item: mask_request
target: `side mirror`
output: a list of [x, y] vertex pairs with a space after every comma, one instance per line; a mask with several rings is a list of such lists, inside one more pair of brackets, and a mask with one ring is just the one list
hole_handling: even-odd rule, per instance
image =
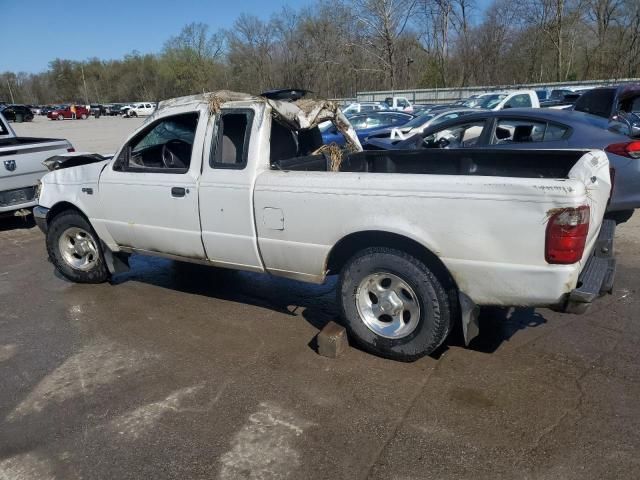
[[503, 109], [507, 109], [512, 108], [512, 105], [508, 103], [504, 105], [503, 108]]

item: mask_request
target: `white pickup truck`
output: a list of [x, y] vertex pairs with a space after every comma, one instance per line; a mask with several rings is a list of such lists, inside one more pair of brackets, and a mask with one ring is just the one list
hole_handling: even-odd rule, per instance
[[[306, 100], [287, 102], [227, 92], [168, 100], [126, 142], [111, 159], [87, 156], [85, 165], [65, 168], [65, 157], [55, 162], [55, 170], [44, 177], [35, 220], [45, 233], [49, 256], [61, 274], [75, 282], [103, 282], [126, 266], [128, 255], [138, 253], [286, 277], [321, 284], [329, 274], [340, 274], [336, 295], [351, 339], [373, 354], [409, 361], [434, 351], [445, 339], [456, 322], [461, 322], [467, 342], [477, 333], [477, 307], [487, 305], [549, 307], [580, 314], [598, 296], [611, 290], [615, 268], [612, 245], [615, 224], [602, 222], [611, 187], [607, 157], [600, 151], [419, 150], [358, 152], [357, 137], [340, 111], [330, 102]], [[323, 146], [317, 124], [330, 119], [347, 137], [352, 154]]]
[[52, 155], [61, 154], [73, 151], [73, 147], [67, 140], [42, 138], [18, 137], [0, 113], [0, 216], [16, 214], [36, 205], [36, 195], [37, 185], [41, 177], [47, 172], [47, 168], [43, 165], [43, 161]]
[[481, 108], [493, 110], [501, 110], [511, 108], [540, 108], [540, 103], [537, 95], [534, 90], [513, 90], [515, 91], [494, 92], [482, 94], [469, 100], [462, 104], [466, 107], [475, 108]]

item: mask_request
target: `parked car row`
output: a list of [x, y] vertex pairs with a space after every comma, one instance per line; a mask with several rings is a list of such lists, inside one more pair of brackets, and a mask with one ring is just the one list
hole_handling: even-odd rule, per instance
[[[98, 118], [103, 115], [130, 117], [149, 116], [154, 112], [157, 105], [155, 102], [136, 102], [128, 104], [117, 103], [109, 104], [92, 104], [88, 105], [72, 104], [44, 105], [40, 106], [11, 104], [0, 104], [0, 108], [6, 120], [19, 122], [26, 121], [32, 121], [35, 115], [45, 116], [51, 119], [67, 119], [72, 118], [85, 119], [91, 116]], [[75, 116], [71, 110], [74, 105], [76, 110]]]
[[[384, 102], [368, 102], [352, 103], [343, 111], [352, 124], [361, 143], [366, 143], [368, 138], [382, 138], [387, 137], [403, 139], [408, 136], [418, 133], [429, 125], [451, 119], [463, 114], [472, 112], [476, 110], [497, 110], [526, 107], [538, 108], [540, 103], [534, 90], [518, 90], [509, 92], [499, 92], [477, 95], [452, 104], [425, 105], [415, 106], [403, 97], [390, 97]], [[344, 139], [334, 126], [326, 123], [320, 127], [325, 143], [335, 143], [339, 145], [344, 145]], [[407, 105], [411, 107], [412, 113], [398, 111]]]

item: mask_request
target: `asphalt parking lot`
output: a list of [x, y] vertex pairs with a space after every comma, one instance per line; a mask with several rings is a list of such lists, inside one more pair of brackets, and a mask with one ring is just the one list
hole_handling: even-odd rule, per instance
[[[637, 479], [640, 466], [640, 335], [638, 284], [640, 273], [640, 215], [617, 230], [618, 277], [613, 295], [602, 298], [587, 315], [571, 316], [545, 310], [493, 309], [483, 312], [480, 337], [467, 349], [454, 342], [437, 355], [409, 364], [380, 359], [352, 348], [335, 361], [316, 355], [311, 339], [335, 314], [333, 282], [317, 287], [255, 274], [212, 269], [160, 259], [134, 257], [132, 270], [103, 285], [74, 285], [59, 277], [47, 260], [42, 233], [22, 218], [0, 222], [0, 479], [365, 479], [520, 478], [541, 479]], [[79, 150], [113, 151], [141, 120], [113, 118], [52, 122], [38, 117], [34, 123], [13, 125], [20, 135], [68, 137]]]

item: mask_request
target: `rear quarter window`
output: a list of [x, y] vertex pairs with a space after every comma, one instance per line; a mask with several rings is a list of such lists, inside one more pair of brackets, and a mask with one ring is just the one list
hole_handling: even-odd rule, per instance
[[524, 119], [513, 119], [505, 118], [498, 121], [494, 130], [492, 142], [494, 144], [526, 143], [537, 142], [546, 142], [559, 140], [563, 139], [569, 130], [569, 127], [563, 125], [552, 123], [548, 123], [542, 120]]

